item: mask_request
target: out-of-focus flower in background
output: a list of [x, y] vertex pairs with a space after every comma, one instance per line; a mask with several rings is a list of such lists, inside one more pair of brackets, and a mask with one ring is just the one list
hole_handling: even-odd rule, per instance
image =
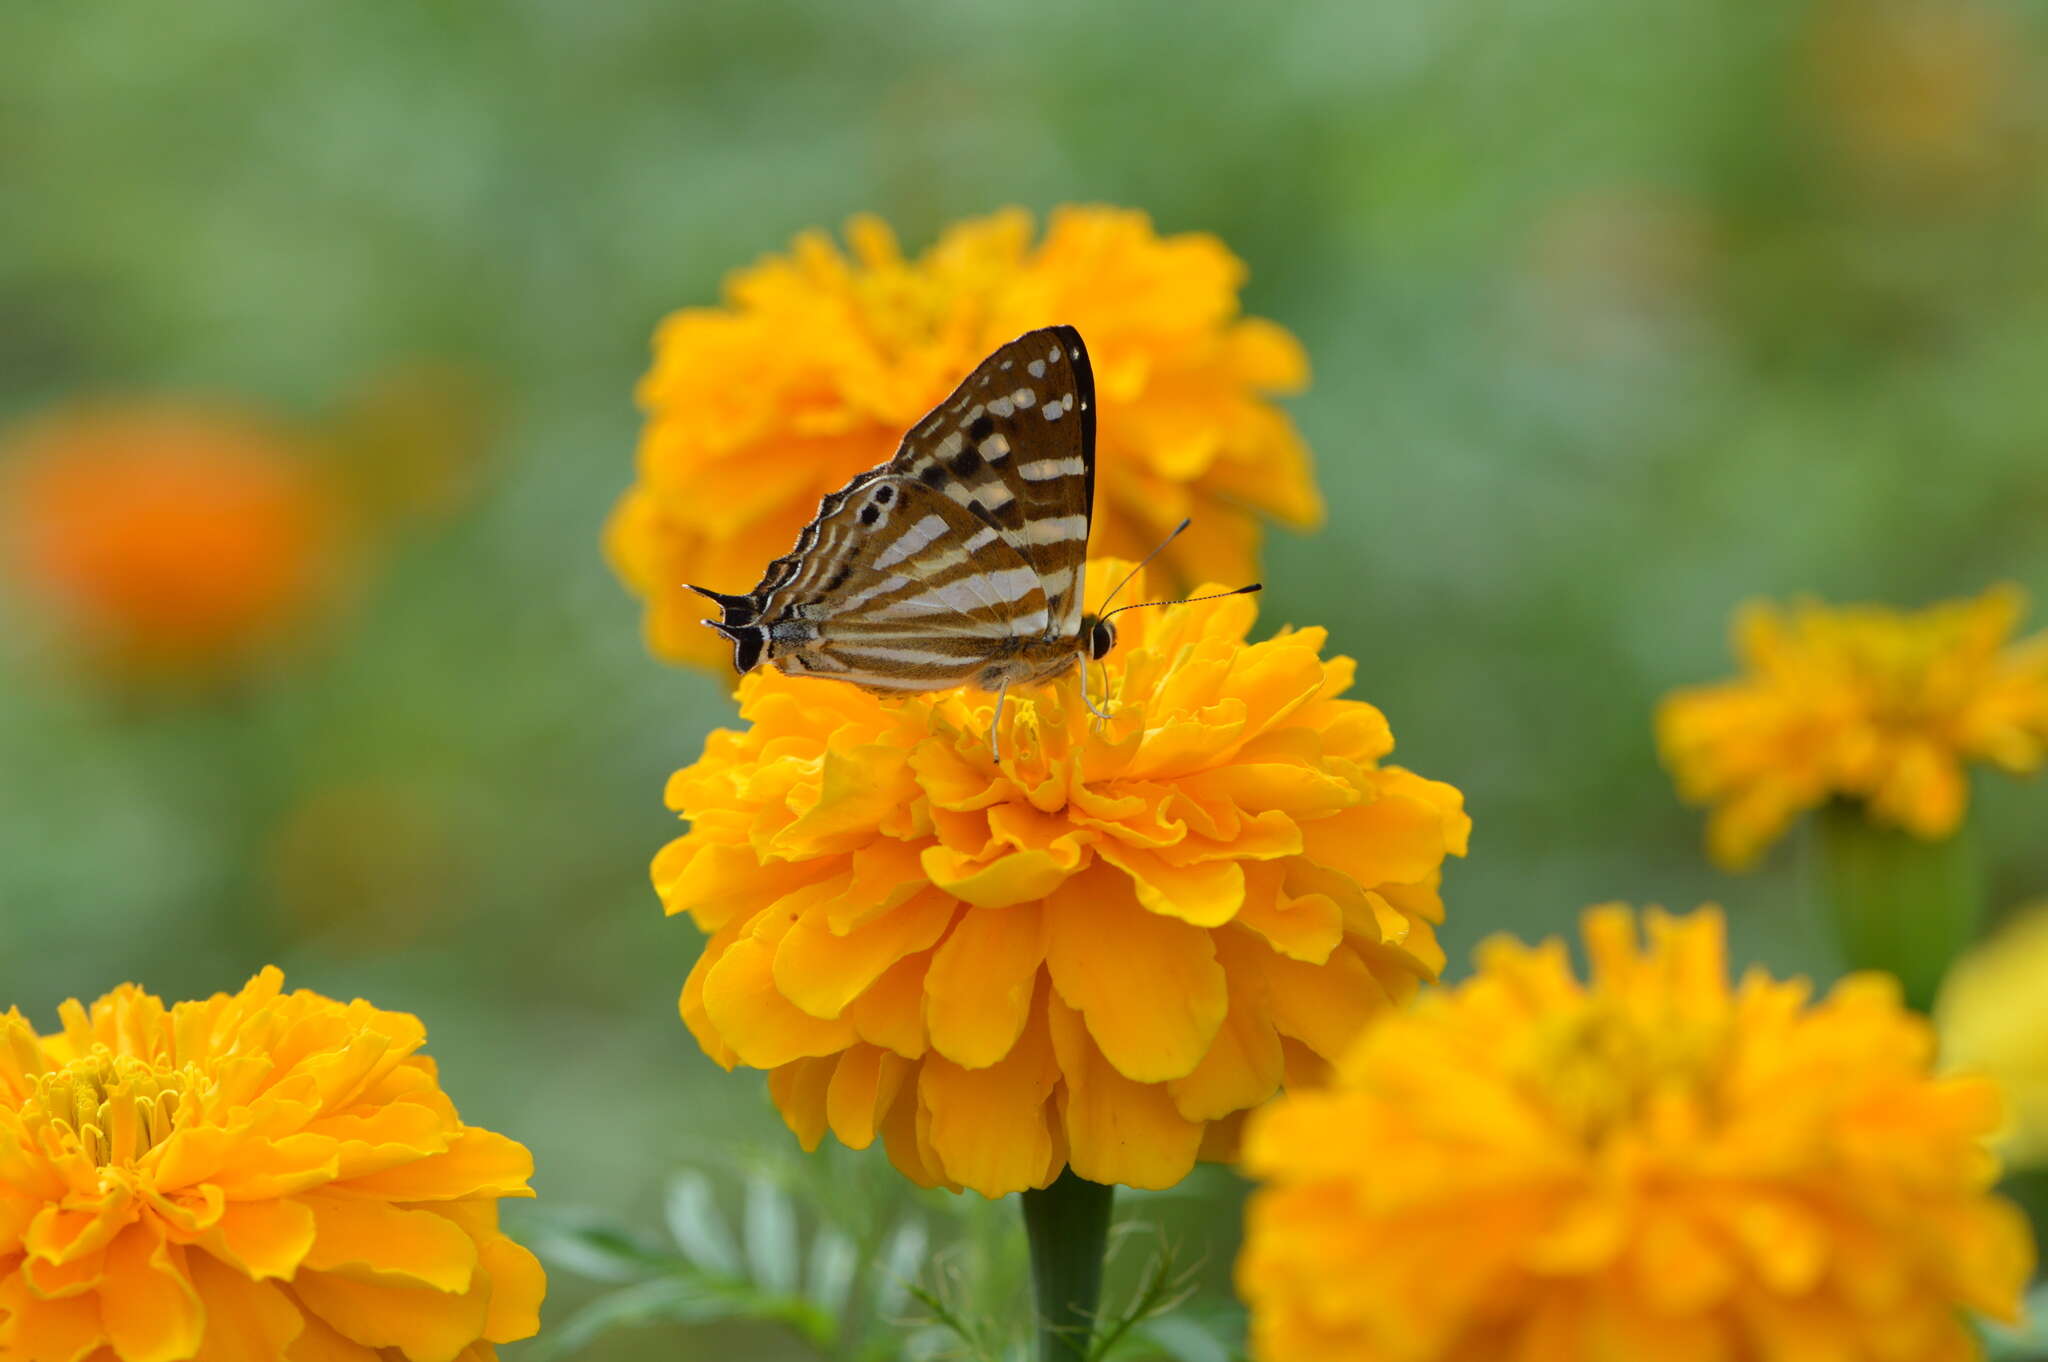
[[[770, 1094], [807, 1148], [829, 1131], [854, 1148], [882, 1135], [894, 1164], [915, 1182], [969, 1187], [991, 1196], [1047, 1185], [1066, 1167], [1092, 1182], [1163, 1188], [1187, 1175], [1198, 1156], [1231, 1157], [1241, 1116], [1285, 1087], [1317, 1083], [1367, 1019], [1438, 971], [1443, 858], [1464, 852], [1469, 826], [1458, 790], [1380, 762], [1394, 745], [1384, 717], [1369, 704], [1338, 698], [1353, 680], [1349, 658], [1322, 659], [1323, 630], [1306, 628], [1247, 645], [1254, 604], [1238, 597], [1125, 616], [1121, 642], [1090, 682], [1112, 719], [1091, 721], [1073, 679], [1009, 694], [997, 767], [988, 750], [994, 697], [965, 690], [886, 701], [846, 685], [756, 670], [738, 688], [745, 729], [714, 732], [701, 759], [672, 778], [667, 801], [692, 827], [657, 856], [652, 876], [669, 913], [688, 912], [710, 937], [680, 999], [684, 1021], [717, 1062], [771, 1070]], [[1092, 606], [1128, 565], [1098, 559], [1087, 574]]]
[[463, 1123], [422, 1053], [425, 1030], [415, 1017], [299, 991], [287, 995], [274, 968], [234, 993], [171, 1006], [128, 984], [90, 1006], [66, 1003], [59, 1033], [39, 1037], [17, 1011], [0, 1015], [0, 1356], [27, 1361], [321, 1358], [337, 1362], [489, 1362], [498, 1344], [534, 1334], [546, 1281], [536, 1260], [497, 1228], [500, 1199], [530, 1196], [531, 1156], [515, 1141]]
[[2013, 642], [2025, 599], [2015, 587], [1998, 586], [1980, 596], [1909, 613], [1877, 605], [1834, 609], [1806, 601], [1787, 609], [1761, 602], [1745, 608], [1737, 620], [1735, 645], [1745, 672], [1739, 679], [1681, 690], [1665, 698], [1657, 717], [1659, 747], [1684, 799], [1710, 807], [1706, 841], [1713, 858], [1732, 869], [1750, 866], [1799, 814], [1837, 797], [1855, 802], [1872, 821], [1933, 841], [1956, 831], [1968, 804], [1967, 762], [1985, 762], [2015, 773], [2036, 771], [2048, 755], [2048, 634]]
[[1606, 906], [1585, 917], [1591, 983], [1575, 979], [1565, 943], [1487, 942], [1472, 980], [1377, 1019], [1345, 1061], [1335, 1090], [1287, 1097], [1251, 1120], [1246, 1167], [1267, 1184], [1251, 1201], [1238, 1283], [1251, 1306], [1256, 1357], [1459, 1362], [1563, 1358], [1663, 1359], [1970, 1358], [1977, 1351], [1958, 1309], [2010, 1320], [2034, 1258], [2028, 1228], [2014, 1206], [1987, 1193], [1997, 1170], [1984, 1145], [2000, 1116], [1992, 1083], [1932, 1075], [1933, 1035], [1881, 975], [1852, 976], [1815, 1003], [1804, 980], [1779, 981], [1752, 969], [1731, 989], [1720, 914], [1647, 915], [1645, 944], [1628, 909]]
[[319, 785], [303, 791], [270, 834], [267, 885], [282, 934], [295, 941], [316, 941], [326, 953], [396, 953], [448, 931], [475, 910], [474, 866], [464, 854], [452, 801], [431, 771], [416, 771]]
[[1261, 517], [1308, 527], [1323, 515], [1304, 443], [1271, 397], [1301, 388], [1309, 370], [1299, 343], [1274, 323], [1238, 315], [1245, 266], [1210, 234], [1158, 235], [1143, 213], [1075, 206], [1054, 213], [1037, 241], [1029, 215], [1013, 210], [956, 224], [924, 255], [908, 260], [885, 224], [863, 216], [848, 225], [850, 257], [819, 232], [731, 278], [724, 307], [684, 309], [663, 322], [639, 396], [647, 416], [638, 456], [638, 480], [615, 509], [605, 540], [617, 572], [646, 601], [646, 636], [658, 656], [708, 667], [725, 664], [730, 650], [701, 626], [702, 602], [680, 589], [685, 580], [745, 591], [815, 513], [821, 497], [890, 455], [906, 432], [994, 347], [1037, 325], [1072, 323], [1087, 339], [1099, 398], [1098, 479], [1091, 550], [1130, 557], [1151, 549], [1185, 516], [1195, 521], [1161, 561], [1180, 584], [1203, 578], [1240, 582], [1254, 576]]
[[1979, 191], [1997, 185], [2028, 152], [2039, 128], [2031, 128], [2024, 37], [2000, 7], [1977, 0], [1831, 0], [1814, 8], [1806, 72], [1823, 130], [1859, 183], [1875, 192], [1941, 210], [1971, 201]]
[[1945, 1065], [1959, 1071], [1984, 1073], [1998, 1081], [2006, 1096], [2008, 1121], [2001, 1148], [2010, 1163], [2034, 1167], [2048, 1166], [2048, 901], [2025, 908], [2007, 925], [1956, 963], [1944, 982], [1936, 1014]]
[[8, 575], [51, 619], [70, 645], [124, 676], [219, 676], [243, 668], [321, 610], [338, 582], [345, 514], [303, 438], [246, 411], [170, 403], [133, 403], [80, 408], [46, 417], [9, 437], [0, 469], [0, 516]]

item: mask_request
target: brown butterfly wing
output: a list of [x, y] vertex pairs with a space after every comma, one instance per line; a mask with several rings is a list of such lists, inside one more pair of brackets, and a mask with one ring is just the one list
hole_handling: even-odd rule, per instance
[[1049, 602], [1049, 639], [1078, 640], [1094, 485], [1095, 405], [1092, 370], [1082, 337], [1069, 325], [1032, 330], [994, 351], [948, 398], [914, 426], [888, 468], [940, 491], [999, 534], [1038, 574]]
[[765, 659], [794, 674], [828, 676], [881, 690], [937, 690], [972, 681], [987, 662], [1031, 645], [1078, 642], [1085, 556], [1092, 506], [1095, 413], [1092, 374], [1081, 338], [1070, 326], [1029, 332], [995, 351], [907, 435], [894, 458], [828, 495], [790, 553], [772, 562], [753, 592], [737, 597], [694, 587], [723, 607], [724, 618], [712, 625], [735, 642], [735, 666], [744, 673]]

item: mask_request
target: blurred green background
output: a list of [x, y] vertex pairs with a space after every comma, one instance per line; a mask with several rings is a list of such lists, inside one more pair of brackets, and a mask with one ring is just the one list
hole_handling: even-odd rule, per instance
[[[0, 630], [0, 992], [47, 1028], [57, 1003], [133, 978], [172, 998], [229, 988], [274, 959], [295, 983], [420, 1013], [464, 1115], [533, 1146], [543, 1200], [641, 1224], [672, 1167], [726, 1149], [787, 1143], [755, 1074], [722, 1075], [697, 1054], [673, 1007], [698, 938], [660, 915], [645, 865], [674, 830], [660, 788], [731, 709], [716, 681], [654, 663], [639, 645], [637, 608], [599, 560], [598, 526], [632, 473], [633, 387], [663, 313], [715, 300], [723, 272], [860, 210], [878, 211], [917, 249], [955, 217], [1089, 200], [1147, 209], [1163, 231], [1216, 231], [1251, 267], [1244, 303], [1305, 341], [1316, 379], [1292, 408], [1316, 453], [1332, 516], [1323, 534], [1269, 540], [1265, 618], [1327, 625], [1395, 726], [1401, 761], [1466, 791], [1477, 835], [1447, 885], [1453, 961], [1489, 931], [1554, 931], [1596, 899], [1728, 904], [1741, 950], [1787, 970], [1835, 968], [1801, 909], [1796, 847], [1744, 879], [1713, 872], [1653, 753], [1651, 708], [1669, 687], [1726, 674], [1729, 613], [1757, 593], [1921, 603], [2011, 578], [2048, 598], [2048, 4], [1958, 0], [1791, 3], [1415, 0], [1258, 6], [550, 1], [316, 7], [188, 4], [8, 5], [0, 26], [0, 419], [92, 395], [200, 395], [334, 430], [391, 374], [444, 375], [468, 447], [461, 495], [383, 535], [320, 639], [224, 690], [151, 696], [80, 673], [11, 597]], [[2042, 787], [1984, 782], [1998, 906], [2048, 891]], [[787, 1356], [772, 1329], [713, 1337], [666, 1325], [608, 1338], [590, 1357]], [[1216, 1213], [1207, 1280], [1223, 1281], [1232, 1245]], [[589, 1293], [558, 1273], [550, 1318]]]

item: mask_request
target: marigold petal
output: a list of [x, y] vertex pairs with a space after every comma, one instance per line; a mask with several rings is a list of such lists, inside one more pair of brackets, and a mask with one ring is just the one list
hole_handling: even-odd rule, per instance
[[1097, 1046], [1122, 1075], [1143, 1084], [1184, 1077], [1202, 1060], [1224, 1019], [1227, 1002], [1226, 979], [1210, 932], [1143, 910], [1119, 877], [1096, 873], [1070, 881], [1045, 902], [1045, 958], [1052, 982], [1067, 1005], [1081, 1014]]
[[202, 1342], [206, 1312], [183, 1265], [183, 1252], [140, 1223], [119, 1235], [107, 1249], [106, 1282], [99, 1294], [101, 1323], [108, 1343], [123, 1362], [180, 1362], [193, 1356]]
[[274, 1362], [283, 1356], [305, 1327], [302, 1312], [277, 1284], [252, 1280], [203, 1254], [193, 1254], [187, 1261], [194, 1287], [205, 1304], [205, 1333], [193, 1362]]
[[1303, 827], [1306, 854], [1315, 862], [1367, 886], [1389, 883], [1416, 883], [1438, 869], [1448, 848], [1443, 813], [1434, 805], [1403, 794], [1382, 792], [1378, 799]]
[[48, 1301], [34, 1296], [23, 1276], [0, 1276], [0, 1342], [8, 1343], [27, 1362], [80, 1362], [100, 1347], [106, 1338], [96, 1296], [72, 1296]]
[[1002, 910], [971, 910], [962, 914], [944, 944], [937, 950], [925, 978], [925, 1017], [934, 1049], [956, 1064], [969, 1069], [986, 1067], [1009, 1053], [1026, 1024], [1045, 950], [1043, 917], [1038, 905], [1022, 904]]
[[858, 1039], [911, 1059], [921, 1057], [929, 1046], [924, 1017], [924, 985], [934, 957], [931, 951], [905, 957], [883, 975], [846, 1009], [842, 1019], [852, 1026]]
[[899, 1056], [873, 1045], [856, 1045], [845, 1052], [834, 1062], [826, 1096], [826, 1115], [834, 1136], [849, 1148], [864, 1149], [873, 1141], [881, 1121], [893, 1104], [911, 1066]]
[[1335, 1062], [1388, 1000], [1386, 988], [1349, 945], [1339, 945], [1322, 965], [1313, 966], [1268, 952], [1261, 959], [1274, 1027], [1282, 1034], [1300, 1041], [1321, 1058]]
[[459, 1293], [469, 1290], [477, 1265], [476, 1244], [454, 1223], [429, 1211], [407, 1209], [371, 1198], [311, 1196], [302, 1199], [316, 1221], [316, 1238], [304, 1261], [304, 1267], [335, 1272], [358, 1266], [385, 1275], [410, 1278], [443, 1292]]
[[507, 1343], [535, 1336], [540, 1328], [539, 1312], [546, 1292], [546, 1275], [536, 1256], [508, 1237], [499, 1235], [486, 1240], [480, 1248], [480, 1266], [489, 1283], [489, 1303], [482, 1336], [492, 1343]]
[[532, 1154], [520, 1143], [490, 1131], [470, 1127], [461, 1130], [445, 1152], [337, 1185], [337, 1189], [353, 1194], [407, 1202], [449, 1201], [480, 1196], [521, 1197], [533, 1195], [527, 1184], [533, 1172]]
[[1123, 1076], [1097, 1049], [1081, 1016], [1054, 997], [1049, 1000], [1048, 1021], [1064, 1085], [1061, 1112], [1070, 1168], [1079, 1176], [1100, 1183], [1164, 1189], [1178, 1182], [1190, 1172], [1202, 1139], [1203, 1124], [1182, 1118], [1163, 1085], [1140, 1084]]
[[306, 1256], [316, 1234], [313, 1212], [298, 1200], [228, 1202], [220, 1218], [200, 1241], [207, 1251], [252, 1278], [289, 1278]]
[[706, 975], [703, 992], [706, 1015], [714, 1028], [742, 1060], [753, 1067], [772, 1068], [798, 1058], [826, 1054], [843, 1048], [854, 1039], [853, 1027], [844, 1019], [821, 1019], [799, 1009], [776, 988], [773, 975], [773, 942], [755, 932], [736, 940]]
[[1277, 1091], [1284, 1068], [1279, 1034], [1270, 1019], [1264, 977], [1257, 956], [1267, 949], [1244, 931], [1227, 928], [1214, 935], [1215, 952], [1227, 984], [1228, 1006], [1223, 1020], [1196, 1066], [1185, 1076], [1171, 1079], [1167, 1086], [1178, 1112], [1191, 1121], [1218, 1121], [1264, 1103]]
[[465, 1294], [446, 1293], [423, 1287], [404, 1286], [328, 1272], [305, 1271], [294, 1280], [293, 1289], [308, 1309], [345, 1338], [369, 1348], [397, 1348], [412, 1362], [450, 1362], [482, 1334], [488, 1313], [488, 1287], [477, 1283]]
[[834, 931], [822, 907], [813, 907], [792, 924], [775, 949], [772, 968], [775, 987], [787, 999], [813, 1018], [836, 1018], [885, 971], [906, 956], [931, 948], [944, 935], [960, 906], [944, 894], [930, 890], [849, 931]]
[[919, 1094], [922, 1106], [931, 1113], [928, 1141], [948, 1180], [995, 1198], [1020, 1188], [1042, 1186], [1050, 1180], [1052, 1147], [1047, 1105], [1060, 1071], [1042, 1021], [1034, 1021], [1003, 1058], [985, 1068], [965, 1069], [936, 1054], [923, 1062]]
[[1072, 871], [1072, 860], [1053, 851], [1019, 850], [984, 863], [978, 856], [964, 854], [944, 846], [931, 846], [922, 853], [922, 865], [933, 886], [980, 909], [998, 909], [1044, 897], [1066, 879]]
[[1245, 899], [1245, 871], [1241, 865], [1228, 861], [1179, 866], [1143, 849], [1106, 843], [1097, 850], [1102, 859], [1128, 874], [1139, 903], [1151, 913], [1178, 919], [1197, 928], [1214, 927], [1232, 919]]

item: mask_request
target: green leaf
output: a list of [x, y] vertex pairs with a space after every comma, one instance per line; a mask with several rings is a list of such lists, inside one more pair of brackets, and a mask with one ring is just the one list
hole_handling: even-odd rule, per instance
[[827, 1227], [818, 1231], [811, 1246], [807, 1283], [807, 1296], [824, 1311], [835, 1317], [844, 1311], [859, 1257], [858, 1248], [850, 1237], [839, 1230]]
[[786, 1297], [797, 1294], [800, 1262], [796, 1214], [787, 1196], [772, 1180], [758, 1174], [748, 1179], [745, 1191], [745, 1254], [752, 1278], [764, 1288]]
[[679, 1174], [671, 1181], [665, 1204], [667, 1225], [672, 1238], [689, 1261], [707, 1272], [735, 1278], [741, 1274], [739, 1253], [717, 1203], [709, 1177], [700, 1171], [691, 1170]]
[[621, 1230], [598, 1222], [554, 1216], [534, 1216], [521, 1234], [528, 1247], [552, 1267], [600, 1281], [627, 1282], [671, 1271], [680, 1261], [674, 1256], [650, 1247]]
[[1136, 1334], [1153, 1347], [1178, 1362], [1231, 1362], [1234, 1350], [1213, 1331], [1213, 1326], [1188, 1314], [1178, 1314], [1147, 1321], [1137, 1327]]
[[877, 1276], [875, 1295], [877, 1315], [884, 1320], [892, 1320], [901, 1316], [907, 1305], [911, 1287], [925, 1263], [928, 1236], [923, 1224], [915, 1219], [902, 1222], [891, 1235], [879, 1255], [881, 1269]]
[[532, 1348], [531, 1355], [541, 1362], [572, 1356], [599, 1337], [621, 1327], [634, 1327], [656, 1322], [702, 1323], [730, 1314], [727, 1304], [683, 1277], [665, 1277], [632, 1285], [601, 1297], [550, 1328]]

